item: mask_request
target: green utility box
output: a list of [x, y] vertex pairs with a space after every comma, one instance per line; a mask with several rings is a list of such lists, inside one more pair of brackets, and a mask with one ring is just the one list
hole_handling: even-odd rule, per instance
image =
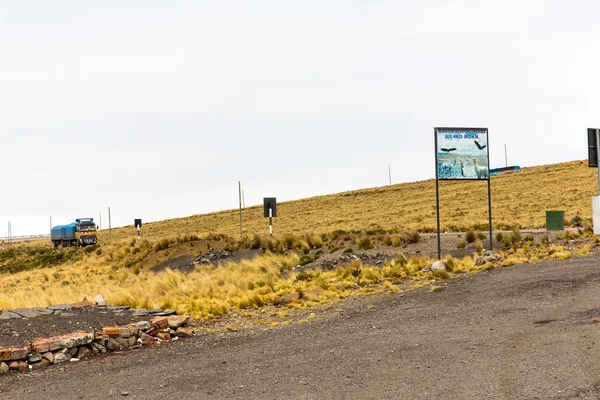
[[546, 230], [564, 230], [564, 211], [546, 211]]

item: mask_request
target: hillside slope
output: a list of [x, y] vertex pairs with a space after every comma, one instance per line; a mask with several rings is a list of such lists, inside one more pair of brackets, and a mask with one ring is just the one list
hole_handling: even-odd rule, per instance
[[[274, 225], [275, 234], [291, 233], [298, 234], [310, 232], [320, 233], [338, 230], [396, 230], [400, 231], [417, 230], [424, 232], [435, 231], [435, 179], [414, 182], [340, 193], [280, 203]], [[564, 210], [567, 222], [575, 216], [591, 220], [591, 197], [597, 193], [597, 170], [588, 167], [584, 160], [525, 168], [517, 174], [492, 177], [493, 224], [495, 228], [505, 229], [519, 224], [521, 228], [532, 228], [545, 227], [545, 210]], [[440, 182], [442, 231], [466, 230], [470, 226], [487, 225], [487, 182]], [[239, 210], [228, 210], [220, 212], [192, 216], [145, 224], [143, 231], [144, 237], [155, 238], [170, 236], [209, 233], [239, 234]], [[250, 207], [243, 210], [244, 234], [268, 234], [268, 220], [262, 216], [262, 207]], [[113, 239], [135, 236], [134, 228], [130, 226], [112, 230]], [[106, 238], [109, 232], [103, 231], [102, 235]]]

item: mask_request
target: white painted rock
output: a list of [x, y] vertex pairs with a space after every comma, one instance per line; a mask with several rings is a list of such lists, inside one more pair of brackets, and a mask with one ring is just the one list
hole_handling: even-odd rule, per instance
[[445, 271], [447, 270], [446, 265], [446, 261], [444, 260], [440, 260], [435, 262], [428, 268], [433, 272], [438, 271]]

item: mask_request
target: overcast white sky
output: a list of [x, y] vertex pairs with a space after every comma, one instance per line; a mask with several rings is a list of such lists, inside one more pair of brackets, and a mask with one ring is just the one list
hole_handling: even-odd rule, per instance
[[354, 0], [252, 1], [86, 1], [6, 0], [0, 2], [0, 234], [6, 237], [8, 220], [12, 222], [12, 235], [47, 233], [51, 214], [55, 223], [69, 223], [77, 217], [102, 217], [107, 228], [107, 207], [111, 206], [113, 226], [132, 224], [135, 217], [150, 221], [238, 207], [237, 181], [241, 180], [247, 205], [262, 204], [262, 197], [275, 196], [281, 201], [388, 184], [387, 164], [391, 165], [393, 183], [434, 178], [433, 126], [488, 126], [491, 167], [504, 166], [504, 143], [508, 146], [509, 164], [528, 166], [587, 158], [586, 127], [600, 127], [600, 1], [365, 1]]

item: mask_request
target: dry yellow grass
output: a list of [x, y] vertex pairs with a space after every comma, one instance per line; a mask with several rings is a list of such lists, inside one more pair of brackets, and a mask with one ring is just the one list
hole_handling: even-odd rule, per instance
[[[275, 232], [282, 235], [287, 233], [298, 234], [331, 232], [335, 230], [357, 231], [386, 230], [431, 232], [435, 230], [435, 180], [422, 181], [361, 190], [280, 203], [278, 207], [278, 217], [274, 219]], [[536, 228], [545, 226], [545, 210], [564, 210], [567, 221], [576, 215], [591, 220], [591, 197], [597, 193], [597, 170], [589, 168], [584, 160], [564, 163], [526, 168], [517, 174], [492, 177], [493, 221], [494, 227], [506, 228], [518, 225], [522, 228]], [[487, 182], [454, 182], [441, 182], [442, 230], [463, 231], [469, 227], [487, 225]], [[222, 233], [234, 236], [239, 235], [239, 214], [237, 209], [145, 224], [143, 233], [146, 238], [153, 238], [195, 234]], [[269, 222], [262, 216], [262, 207], [251, 207], [243, 210], [244, 233], [251, 234], [267, 235]], [[113, 230], [113, 239], [132, 237], [137, 233], [132, 226]], [[100, 239], [105, 242], [108, 238], [108, 231], [102, 231]]]
[[[444, 274], [423, 272], [423, 268], [432, 261], [426, 258], [397, 259], [381, 268], [366, 266], [357, 261], [334, 271], [281, 272], [300, 263], [298, 254], [269, 255], [219, 268], [203, 267], [187, 275], [171, 271], [155, 275], [144, 268], [146, 259], [158, 261], [164, 256], [177, 256], [178, 246], [207, 246], [209, 242], [199, 240], [189, 244], [190, 236], [220, 233], [236, 236], [239, 228], [237, 210], [215, 213], [153, 223], [145, 225], [143, 240], [135, 240], [133, 228], [115, 229], [112, 243], [102, 231], [101, 246], [79, 250], [42, 251], [50, 243], [25, 243], [11, 247], [21, 251], [15, 260], [32, 263], [43, 253], [54, 267], [28, 270], [0, 276], [0, 309], [38, 306], [79, 301], [101, 293], [112, 304], [151, 308], [171, 308], [198, 318], [218, 317], [231, 311], [268, 307], [281, 301], [293, 308], [302, 308], [365, 293], [381, 291], [391, 292], [426, 286], [462, 273], [473, 273], [495, 265], [476, 266], [473, 257], [451, 261], [452, 271]], [[293, 247], [299, 250], [322, 246], [324, 239], [317, 233], [328, 233], [338, 229], [348, 231], [390, 230], [405, 231], [416, 229], [430, 232], [435, 225], [434, 181], [426, 181], [338, 194], [282, 203], [279, 210], [280, 217], [276, 220], [279, 246]], [[543, 226], [547, 209], [565, 210], [567, 220], [577, 215], [585, 219], [590, 219], [590, 198], [596, 191], [596, 170], [589, 169], [583, 161], [524, 169], [523, 173], [492, 178], [495, 225], [530, 227]], [[442, 182], [443, 225], [445, 229], [462, 229], [487, 222], [486, 184], [482, 182]], [[590, 244], [570, 250], [556, 244], [542, 246], [525, 243], [521, 249], [518, 245], [505, 251], [502, 267], [545, 259], [566, 259], [574, 254], [585, 255], [590, 251]], [[266, 222], [259, 208], [245, 209], [245, 231], [264, 234]], [[175, 242], [177, 237], [179, 243], [161, 254], [156, 250]], [[66, 253], [69, 257], [55, 262], [56, 254]], [[252, 238], [264, 246], [266, 238]], [[397, 235], [386, 238], [392, 244]]]

